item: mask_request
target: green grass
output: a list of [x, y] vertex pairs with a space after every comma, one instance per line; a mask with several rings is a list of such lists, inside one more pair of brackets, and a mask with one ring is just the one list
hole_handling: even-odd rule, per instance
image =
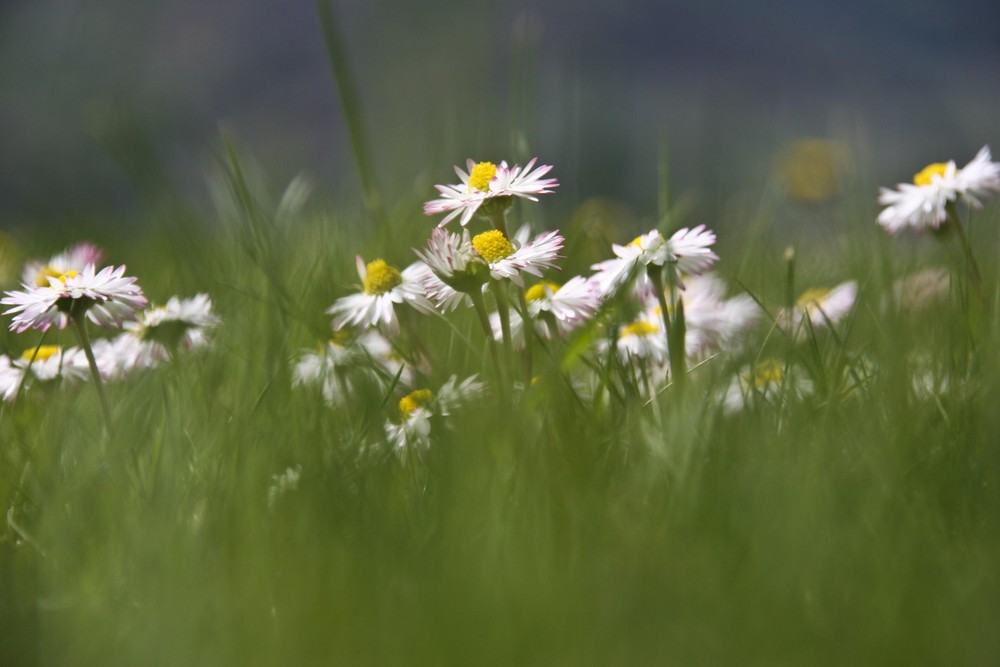
[[[116, 423], [112, 438], [105, 435], [96, 393], [90, 384], [33, 391], [0, 410], [0, 502], [9, 519], [0, 529], [0, 663], [7, 665], [483, 664], [530, 665], [753, 664], [992, 664], [1000, 652], [1000, 453], [998, 283], [995, 267], [995, 203], [972, 231], [986, 272], [985, 306], [954, 291], [925, 312], [882, 310], [882, 296], [903, 269], [948, 260], [949, 241], [885, 239], [862, 196], [843, 204], [851, 213], [835, 246], [800, 244], [796, 282], [803, 287], [854, 278], [862, 285], [854, 315], [835, 330], [796, 345], [763, 324], [741, 350], [714, 358], [692, 372], [684, 394], [669, 388], [650, 404], [609, 368], [602, 371], [622, 398], [579, 399], [563, 380], [563, 347], [534, 357], [539, 382], [504, 405], [495, 391], [438, 424], [426, 459], [407, 464], [372, 448], [403, 389], [386, 396], [373, 387], [331, 407], [314, 390], [292, 389], [290, 359], [330, 333], [325, 309], [352, 283], [354, 253], [405, 263], [433, 226], [414, 201], [398, 208], [392, 245], [377, 244], [361, 219], [337, 211], [276, 205], [230, 168], [226, 204], [213, 213], [188, 211], [135, 238], [121, 239], [110, 229], [97, 237], [156, 300], [207, 290], [224, 321], [212, 348], [107, 387]], [[752, 229], [720, 233], [721, 272], [775, 309], [784, 302], [784, 243], [764, 212]], [[763, 355], [801, 364], [817, 388], [810, 398], [724, 417], [719, 396], [738, 368]], [[427, 386], [437, 386], [451, 374], [491, 376], [483, 335], [470, 311], [449, 318], [412, 318], [433, 356]], [[301, 465], [300, 486], [267, 507], [272, 476]], [[947, 390], [930, 399], [913, 392], [912, 377], [928, 369], [948, 381]], [[12, 354], [37, 343], [36, 333], [3, 338]], [[594, 261], [582, 241], [567, 263], [575, 271]], [[583, 231], [562, 224], [571, 245]], [[569, 375], [586, 374], [582, 364], [569, 364]]]

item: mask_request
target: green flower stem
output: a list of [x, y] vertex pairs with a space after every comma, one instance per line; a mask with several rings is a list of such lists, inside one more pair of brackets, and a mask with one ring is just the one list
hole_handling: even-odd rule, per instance
[[48, 332], [46, 329], [42, 334], [25, 369], [25, 371], [19, 384], [13, 402], [16, 404], [24, 390], [28, 374], [31, 370], [32, 366], [37, 358], [38, 353], [43, 345]]
[[[493, 281], [490, 286], [495, 298], [496, 304], [501, 326], [505, 368], [512, 369], [513, 363], [513, 348], [510, 321], [510, 307], [504, 285], [498, 281]], [[508, 373], [508, 380], [512, 380], [512, 373]]]
[[524, 337], [524, 361], [526, 377], [526, 382], [530, 385], [533, 373], [532, 341], [534, 337], [534, 326], [528, 308], [524, 286], [518, 288], [517, 292], [519, 300], [520, 314], [522, 318], [522, 329]]
[[977, 261], [975, 258], [972, 248], [953, 202], [947, 205], [946, 209], [949, 220], [956, 231], [961, 245], [966, 258], [970, 280], [975, 288], [980, 300], [985, 300], [982, 275]]
[[110, 406], [104, 390], [103, 384], [86, 328], [86, 322], [84, 316], [80, 313], [73, 313], [70, 318], [82, 348], [86, 356], [103, 411], [107, 432], [110, 437], [113, 432], [112, 419]]
[[498, 379], [502, 383], [503, 374], [495, 341], [492, 331], [482, 295], [481, 291], [472, 291], [469, 294], [489, 345], [490, 353]]

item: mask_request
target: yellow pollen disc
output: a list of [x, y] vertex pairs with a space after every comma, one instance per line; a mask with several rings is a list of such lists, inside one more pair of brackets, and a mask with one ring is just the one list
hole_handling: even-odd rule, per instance
[[798, 299], [796, 303], [799, 307], [808, 309], [820, 306], [830, 293], [831, 289], [821, 288], [813, 288], [805, 291]]
[[481, 257], [491, 264], [509, 256], [514, 252], [514, 248], [508, 239], [498, 230], [491, 230], [477, 235], [472, 240], [472, 244], [474, 248]]
[[367, 264], [366, 269], [366, 275], [363, 286], [364, 292], [371, 295], [378, 295], [386, 293], [402, 283], [401, 273], [395, 268], [389, 265], [382, 259], [377, 259]]
[[60, 353], [62, 349], [58, 346], [52, 345], [43, 345], [38, 348], [37, 355], [35, 353], [35, 348], [31, 348], [24, 351], [20, 357], [24, 360], [29, 361], [34, 357], [36, 361], [44, 361]]
[[473, 168], [469, 176], [468, 184], [470, 192], [474, 189], [485, 192], [488, 191], [490, 181], [495, 177], [497, 169], [493, 163], [489, 162], [479, 162]]
[[527, 290], [525, 294], [525, 297], [528, 302], [539, 300], [547, 296], [547, 292], [554, 294], [560, 289], [560, 285], [550, 281], [543, 281], [534, 285]]
[[401, 416], [404, 420], [409, 418], [418, 408], [425, 406], [433, 400], [434, 396], [433, 392], [428, 389], [420, 389], [412, 392], [401, 399], [398, 406]]
[[62, 273], [48, 266], [44, 266], [38, 273], [35, 280], [35, 285], [41, 287], [45, 287], [49, 285], [48, 278], [51, 277], [61, 279]]
[[621, 333], [621, 337], [634, 336], [651, 335], [657, 333], [660, 329], [655, 325], [647, 321], [642, 320], [631, 323], [622, 328]]
[[931, 185], [933, 176], [943, 176], [947, 170], [948, 164], [946, 163], [933, 163], [926, 167], [914, 176], [913, 181], [915, 185]]
[[642, 237], [641, 235], [636, 237], [628, 244], [630, 245], [641, 248], [642, 246]]
[[751, 380], [756, 388], [761, 389], [780, 382], [783, 374], [782, 366], [777, 360], [769, 359], [761, 362], [754, 369]]
[[58, 279], [65, 285], [68, 278], [72, 278], [78, 276], [79, 272], [74, 270], [70, 270], [58, 276]]

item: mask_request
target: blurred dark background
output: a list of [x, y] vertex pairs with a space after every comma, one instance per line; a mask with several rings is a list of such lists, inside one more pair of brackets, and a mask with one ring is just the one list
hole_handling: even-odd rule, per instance
[[[953, 158], [963, 165], [984, 142], [1000, 146], [1000, 3], [920, 0], [859, 0], [750, 3], [734, 0], [670, 3], [651, 0], [518, 2], [373, 0], [334, 3], [358, 85], [378, 182], [389, 202], [407, 197], [433, 197], [432, 183], [452, 180], [451, 166], [469, 157], [495, 160], [540, 156], [564, 183], [559, 204], [568, 210], [589, 197], [609, 197], [645, 214], [656, 211], [657, 149], [664, 142], [669, 150], [673, 188], [694, 195], [703, 216], [718, 215], [720, 202], [737, 193], [760, 191], [796, 159], [824, 163], [823, 151], [835, 152], [837, 168], [862, 169], [873, 199], [877, 185], [902, 181], [928, 162]], [[205, 199], [205, 175], [220, 153], [220, 124], [281, 183], [304, 170], [333, 201], [361, 207], [350, 147], [312, 1], [7, 0], [0, 7], [0, 215], [4, 226], [67, 223], [83, 217], [126, 219], [167, 189], [195, 200]], [[796, 157], [796, 140], [822, 138]], [[807, 182], [803, 200], [822, 200], [829, 188], [810, 194]]]

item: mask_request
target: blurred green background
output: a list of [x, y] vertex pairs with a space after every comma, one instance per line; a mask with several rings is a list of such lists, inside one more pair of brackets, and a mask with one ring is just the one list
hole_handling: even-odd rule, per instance
[[[963, 0], [942, 5], [931, 0], [745, 3], [733, 0], [687, 3], [628, 0], [620, 2], [410, 2], [334, 2], [357, 82], [378, 181], [388, 200], [415, 190], [432, 195], [429, 184], [451, 178], [450, 166], [468, 157], [524, 159], [533, 155], [558, 166], [565, 208], [587, 197], [610, 197], [642, 212], [656, 207], [656, 142], [667, 140], [676, 190], [690, 193], [703, 221], [722, 217], [733, 196], [761, 191], [790, 142], [803, 137], [823, 137], [848, 146], [853, 164], [871, 169], [871, 183], [894, 184], [925, 163], [945, 159], [968, 160], [982, 144], [1000, 141], [995, 119], [1000, 95], [1000, 5]], [[0, 6], [0, 212], [4, 225], [71, 223], [81, 217], [126, 217], [165, 188], [205, 198], [204, 171], [218, 148], [219, 124], [227, 126], [280, 182], [305, 170], [343, 205], [357, 195], [350, 150], [313, 3], [254, 0], [204, 2], [9, 0]]]

